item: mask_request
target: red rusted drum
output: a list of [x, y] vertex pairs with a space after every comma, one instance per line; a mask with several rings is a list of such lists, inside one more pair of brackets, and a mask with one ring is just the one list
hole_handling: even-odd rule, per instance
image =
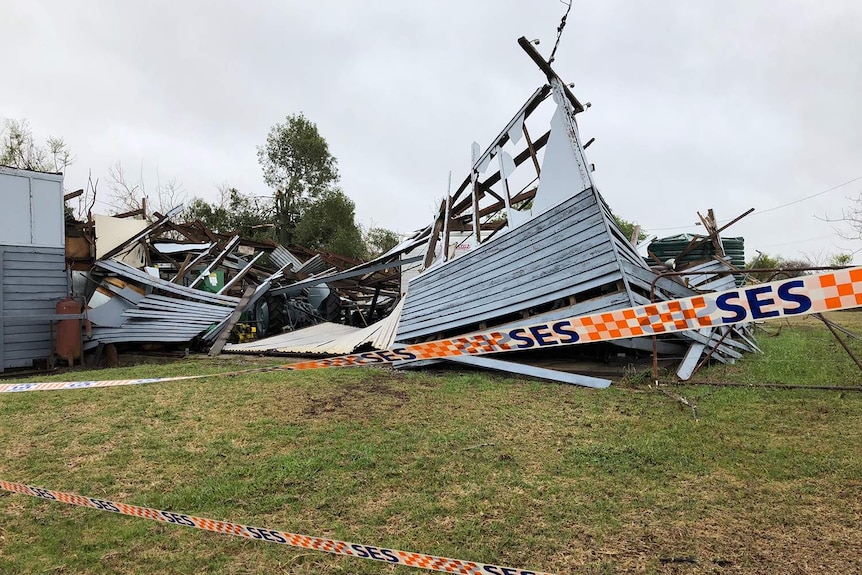
[[[67, 361], [71, 367], [76, 359], [80, 359], [82, 354], [81, 341], [81, 328], [80, 319], [64, 319], [57, 322], [57, 355]], [[60, 301], [56, 306], [56, 312], [58, 315], [63, 314], [81, 314], [81, 304], [73, 298], [67, 298]]]

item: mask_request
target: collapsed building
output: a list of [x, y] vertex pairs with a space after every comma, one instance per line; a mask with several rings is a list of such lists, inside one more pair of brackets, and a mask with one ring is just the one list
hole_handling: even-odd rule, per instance
[[[518, 41], [548, 81], [535, 91], [485, 150], [473, 143], [471, 170], [452, 194], [444, 200], [434, 221], [383, 257], [334, 276], [360, 275], [401, 257], [420, 256], [422, 263], [406, 284], [403, 297], [381, 330], [392, 338], [374, 342], [377, 347], [422, 342], [492, 329], [509, 329], [552, 320], [643, 305], [733, 287], [736, 266], [725, 258], [716, 222], [705, 219], [709, 235], [691, 239], [687, 253], [706, 243], [719, 245], [718, 251], [688, 268], [688, 275], [665, 277], [668, 266], [661, 260], [652, 268], [618, 227], [612, 212], [593, 180], [593, 166], [588, 162], [575, 117], [587, 108], [523, 37]], [[609, 344], [625, 350], [651, 352], [683, 358], [677, 375], [686, 380], [705, 354], [718, 361], [731, 362], [755, 348], [746, 327], [738, 328], [711, 328], [659, 337], [653, 342], [642, 339], [622, 339]], [[352, 353], [369, 340], [317, 326], [315, 335], [305, 332], [226, 347], [227, 353]], [[525, 363], [486, 357], [465, 357], [446, 360], [577, 383], [579, 376], [538, 368]], [[313, 281], [328, 282], [327, 275]], [[409, 367], [409, 361], [395, 366]]]
[[[597, 187], [584, 149], [576, 117], [587, 109], [524, 37], [518, 41], [541, 72], [544, 80], [486, 148], [473, 143], [471, 169], [443, 202], [432, 221], [383, 255], [364, 263], [333, 254], [213, 232], [199, 222], [175, 222], [180, 209], [148, 215], [141, 210], [115, 216], [91, 216], [83, 222], [66, 217], [64, 242], [68, 272], [67, 285], [80, 302], [79, 314], [55, 316], [56, 322], [77, 321], [79, 341], [70, 358], [113, 346], [138, 347], [151, 344], [240, 354], [337, 355], [470, 334], [491, 329], [509, 329], [574, 316], [611, 311], [733, 287], [740, 260], [741, 240], [727, 253], [712, 213], [702, 217], [707, 234], [680, 240], [686, 245], [651, 244], [648, 258], [641, 257], [638, 246], [619, 229], [609, 205]], [[716, 328], [579, 346], [578, 354], [658, 355], [678, 359], [678, 376], [686, 380], [706, 359], [731, 363], [756, 347], [746, 326]], [[512, 359], [474, 356], [395, 364], [397, 369], [448, 361], [573, 383], [585, 383], [595, 378], [534, 365], [527, 353]]]
[[400, 285], [391, 277], [372, 274], [347, 282], [330, 281], [330, 285], [312, 281], [307, 287], [290, 287], [321, 274], [328, 276], [361, 263], [333, 254], [293, 246], [291, 251], [273, 242], [250, 241], [237, 235], [214, 233], [199, 222], [178, 223], [173, 221], [180, 208], [164, 214], [154, 214], [154, 221], [130, 218], [141, 214], [133, 213], [124, 217], [94, 216], [87, 222], [69, 221], [68, 255], [75, 291], [87, 304], [87, 319], [82, 346], [84, 351], [115, 344], [185, 344], [197, 349], [214, 348], [218, 351], [227, 339], [248, 339], [290, 331], [321, 322], [362, 323], [369, 317], [388, 312], [379, 295], [396, 296]]

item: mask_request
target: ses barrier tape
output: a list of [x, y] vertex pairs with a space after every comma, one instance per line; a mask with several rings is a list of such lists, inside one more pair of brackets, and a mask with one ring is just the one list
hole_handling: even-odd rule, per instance
[[646, 336], [785, 317], [839, 310], [862, 306], [862, 267], [801, 277], [652, 304], [504, 330], [494, 330], [466, 336], [403, 346], [387, 350], [361, 353], [259, 369], [208, 375], [130, 380], [0, 384], [0, 392], [15, 392], [132, 385], [271, 371], [289, 371], [354, 366], [504, 352]]
[[210, 519], [93, 498], [0, 480], [0, 489], [43, 499], [110, 512], [195, 528], [218, 533], [295, 547], [437, 571], [465, 575], [551, 575], [547, 573], [454, 559], [310, 536]]

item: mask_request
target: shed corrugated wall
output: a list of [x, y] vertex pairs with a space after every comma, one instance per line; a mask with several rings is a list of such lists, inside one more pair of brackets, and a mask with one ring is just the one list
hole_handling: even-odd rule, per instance
[[54, 316], [57, 302], [67, 296], [68, 289], [65, 271], [65, 253], [63, 248], [58, 248], [0, 245], [0, 327], [2, 331], [2, 342], [0, 348], [3, 369], [31, 366], [34, 359], [47, 358], [52, 352], [52, 330], [50, 316]]

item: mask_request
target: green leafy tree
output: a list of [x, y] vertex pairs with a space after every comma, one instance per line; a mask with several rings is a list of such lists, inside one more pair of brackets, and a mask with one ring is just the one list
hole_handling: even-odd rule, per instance
[[831, 266], [840, 267], [846, 267], [852, 265], [853, 261], [853, 255], [849, 253], [842, 253], [840, 254], [834, 254], [829, 257], [827, 265]]
[[748, 276], [760, 282], [772, 281], [805, 275], [805, 268], [812, 266], [811, 262], [804, 260], [787, 259], [780, 256], [772, 256], [768, 254], [759, 252], [757, 256], [746, 263], [746, 269], [783, 269], [786, 271], [778, 272], [753, 272]]
[[44, 146], [37, 144], [27, 121], [23, 119], [19, 121], [8, 119], [0, 131], [0, 165], [29, 170], [48, 172], [61, 172], [75, 160], [63, 138], [48, 137]]
[[747, 269], [751, 269], [755, 268], [762, 269], [776, 268], [780, 267], [780, 258], [775, 256], [760, 252], [757, 252], [757, 256], [753, 258], [745, 264]]
[[[7, 119], [0, 128], [0, 165], [27, 170], [58, 173], [65, 172], [66, 168], [73, 163], [75, 159], [68, 146], [62, 138], [48, 137], [44, 145], [38, 144], [27, 121]], [[92, 207], [95, 201], [96, 185], [90, 181], [83, 195], [78, 197], [77, 210], [64, 203], [65, 214], [69, 217], [83, 217]]]
[[209, 229], [218, 233], [223, 233], [229, 226], [227, 222], [229, 214], [226, 208], [216, 203], [210, 203], [200, 198], [194, 197], [187, 205], [182, 215], [182, 219], [186, 222], [200, 221]]
[[373, 259], [389, 251], [400, 243], [400, 238], [395, 232], [384, 228], [372, 227], [365, 232], [363, 239], [368, 257]]
[[322, 250], [353, 258], [363, 258], [367, 255], [361, 231], [355, 222], [355, 203], [338, 188], [323, 191], [308, 206], [294, 231], [293, 238], [295, 243], [308, 248]]
[[199, 198], [194, 198], [189, 204], [184, 212], [185, 221], [200, 221], [210, 229], [218, 233], [239, 233], [243, 238], [259, 240], [268, 239], [274, 239], [274, 229], [272, 200], [242, 194], [236, 188], [225, 186], [220, 187], [220, 201], [216, 203], [211, 203]]
[[[632, 235], [637, 224], [614, 215], [614, 220], [618, 227], [625, 236], [626, 238], [631, 239]], [[640, 242], [648, 238], [646, 231], [641, 229], [638, 233], [637, 241]]]
[[287, 116], [285, 122], [272, 127], [267, 137], [266, 144], [257, 148], [258, 159], [261, 166], [266, 184], [274, 190], [274, 212], [278, 238], [284, 244], [295, 242], [294, 233], [308, 205], [339, 180], [337, 160], [330, 152], [326, 141], [319, 133], [316, 125], [301, 113]]

